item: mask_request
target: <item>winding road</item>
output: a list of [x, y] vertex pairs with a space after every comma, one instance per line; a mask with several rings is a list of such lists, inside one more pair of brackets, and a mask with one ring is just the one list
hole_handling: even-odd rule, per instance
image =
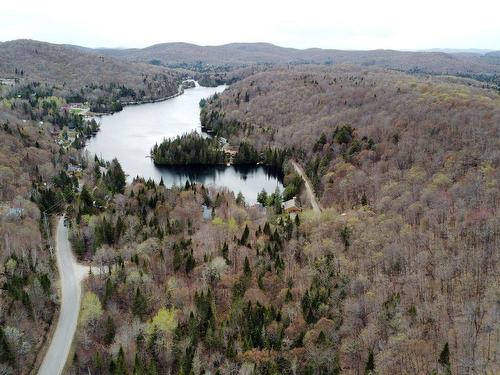
[[72, 252], [68, 237], [68, 229], [64, 224], [64, 219], [62, 216], [59, 220], [55, 237], [57, 265], [59, 270], [61, 290], [61, 306], [56, 328], [52, 338], [50, 344], [38, 373], [40, 375], [57, 375], [61, 374], [65, 366], [72, 343], [77, 324], [81, 301], [81, 282], [88, 273], [89, 268], [85, 266], [78, 264]]
[[297, 173], [301, 176], [304, 181], [306, 189], [306, 192], [309, 198], [312, 207], [314, 212], [319, 213], [323, 210], [322, 209], [316, 198], [312, 185], [308, 178], [303, 169], [295, 160], [291, 160], [291, 162], [295, 169]]

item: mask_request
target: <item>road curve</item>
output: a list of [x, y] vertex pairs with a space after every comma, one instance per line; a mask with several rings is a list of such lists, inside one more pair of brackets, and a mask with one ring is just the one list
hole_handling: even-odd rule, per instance
[[62, 216], [58, 221], [55, 239], [57, 264], [60, 276], [61, 296], [61, 306], [56, 328], [52, 338], [50, 344], [38, 373], [40, 375], [57, 375], [61, 374], [65, 366], [77, 325], [81, 301], [81, 282], [88, 272], [88, 267], [83, 266], [78, 264], [72, 252], [68, 237], [68, 229], [64, 224], [64, 219]]
[[306, 192], [309, 198], [312, 207], [314, 212], [319, 213], [322, 211], [321, 207], [318, 202], [312, 188], [312, 185], [309, 180], [303, 169], [295, 160], [291, 160], [291, 162], [294, 167], [296, 171], [302, 178], [304, 182], [306, 188]]

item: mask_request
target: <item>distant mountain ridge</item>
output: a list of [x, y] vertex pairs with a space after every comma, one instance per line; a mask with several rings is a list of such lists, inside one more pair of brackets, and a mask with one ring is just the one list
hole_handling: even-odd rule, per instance
[[478, 77], [484, 81], [497, 81], [500, 74], [500, 51], [493, 51], [485, 54], [473, 53], [421, 52], [387, 50], [353, 51], [314, 48], [302, 49], [280, 47], [269, 43], [234, 43], [217, 46], [202, 46], [182, 42], [157, 44], [145, 48], [115, 49], [103, 48], [94, 49], [73, 45], [60, 45], [31, 40], [15, 40], [0, 43], [0, 78], [10, 78], [21, 71], [24, 79], [36, 80], [51, 83], [64, 83], [67, 87], [74, 88], [95, 84], [103, 85], [112, 83], [127, 86], [139, 92], [144, 89], [144, 77], [161, 77], [161, 82], [150, 92], [146, 92], [146, 96], [157, 97], [176, 91], [175, 79], [181, 74], [188, 75], [195, 72], [206, 74], [208, 67], [217, 67], [216, 71], [220, 72], [218, 83], [231, 81], [225, 71], [235, 71], [235, 67], [245, 67], [261, 65], [308, 64], [319, 64], [336, 65], [343, 64], [385, 68], [410, 72]]
[[438, 51], [432, 52], [418, 51], [420, 52], [388, 50], [353, 51], [312, 48], [302, 50], [298, 49], [281, 47], [267, 43], [235, 43], [218, 46], [202, 46], [186, 43], [163, 43], [140, 49], [97, 49], [100, 53], [117, 58], [138, 62], [154, 63], [169, 66], [200, 63], [211, 64], [246, 65], [251, 64], [298, 64], [302, 63], [353, 64], [367, 66], [375, 66], [408, 71], [413, 70], [434, 73], [454, 74], [459, 73], [500, 73], [500, 52], [490, 52], [485, 55], [477, 53], [449, 53]]

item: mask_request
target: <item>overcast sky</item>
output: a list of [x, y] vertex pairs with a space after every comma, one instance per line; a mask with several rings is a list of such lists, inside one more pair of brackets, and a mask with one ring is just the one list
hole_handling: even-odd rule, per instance
[[397, 0], [322, 0], [283, 1], [279, 0], [208, 0], [204, 1], [184, 0], [141, 0], [129, 1], [87, 0], [81, 1], [59, 0], [27, 0], [21, 1], [2, 1], [0, 8], [0, 41], [27, 38], [57, 43], [66, 43], [92, 47], [143, 47], [158, 43], [179, 41], [207, 45], [216, 45], [234, 42], [268, 42], [283, 46], [301, 48], [315, 47], [345, 49], [375, 49], [380, 48], [403, 49], [456, 48], [475, 48], [500, 50], [500, 0], [421, 0], [417, 1]]

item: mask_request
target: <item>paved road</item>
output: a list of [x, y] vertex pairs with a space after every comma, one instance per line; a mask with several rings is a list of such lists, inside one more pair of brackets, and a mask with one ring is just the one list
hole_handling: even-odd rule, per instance
[[321, 213], [322, 209], [317, 200], [313, 190], [312, 185], [309, 180], [303, 169], [296, 161], [292, 160], [291, 161], [291, 162], [295, 169], [297, 173], [301, 176], [304, 181], [306, 189], [307, 194], [309, 198], [311, 205], [313, 209], [316, 213]]
[[61, 307], [56, 328], [49, 347], [38, 373], [40, 375], [58, 375], [62, 373], [72, 344], [74, 334], [76, 330], [81, 300], [81, 282], [88, 272], [88, 267], [83, 266], [78, 264], [72, 252], [68, 237], [68, 229], [64, 225], [64, 219], [61, 217], [58, 222], [56, 236], [55, 235], [57, 263], [60, 277], [61, 293]]

